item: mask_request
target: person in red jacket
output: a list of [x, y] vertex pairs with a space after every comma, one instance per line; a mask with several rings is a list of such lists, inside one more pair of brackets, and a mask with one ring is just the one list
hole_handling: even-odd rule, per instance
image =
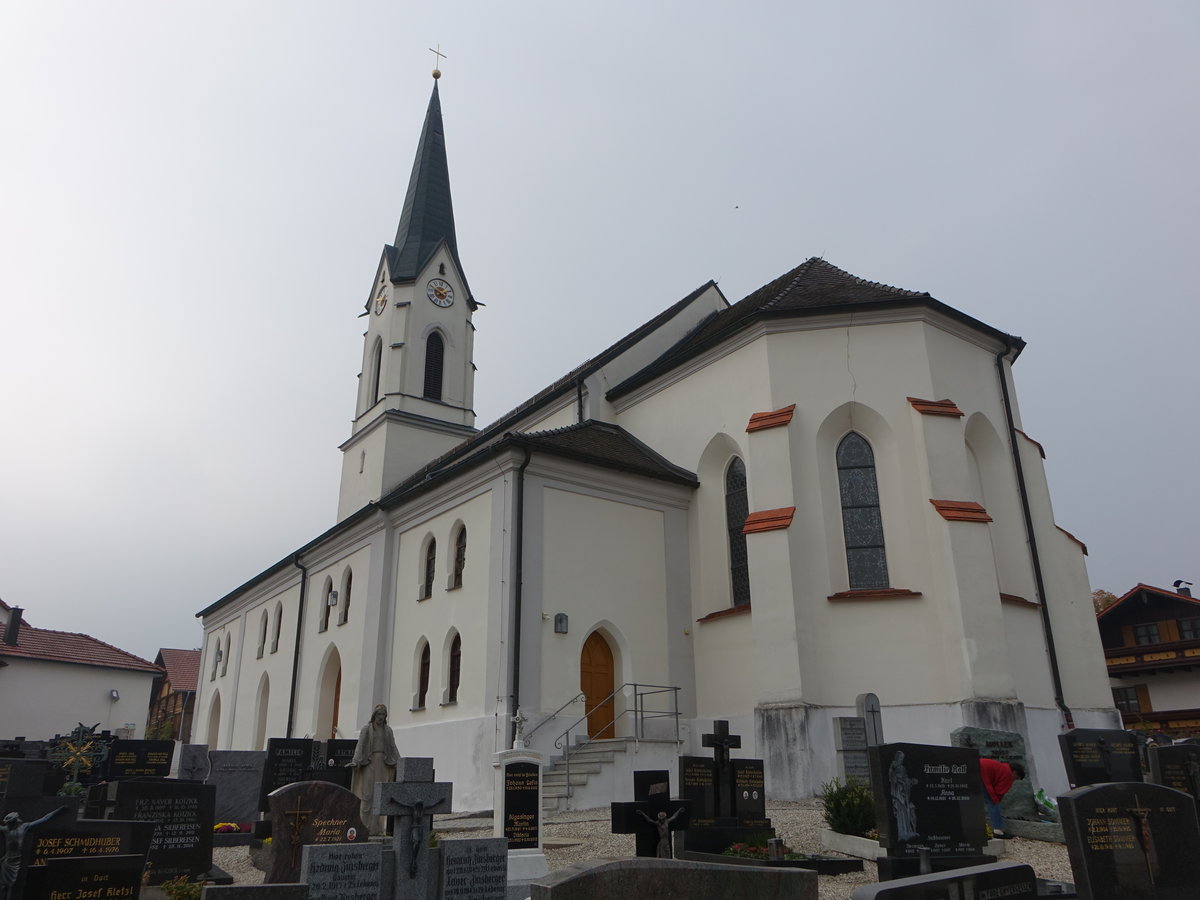
[[981, 777], [985, 788], [985, 802], [994, 837], [1001, 838], [1007, 837], [1004, 831], [1004, 821], [1000, 806], [1002, 799], [1011, 789], [1015, 781], [1026, 777], [1026, 771], [1020, 763], [1010, 764], [987, 758], [980, 758]]

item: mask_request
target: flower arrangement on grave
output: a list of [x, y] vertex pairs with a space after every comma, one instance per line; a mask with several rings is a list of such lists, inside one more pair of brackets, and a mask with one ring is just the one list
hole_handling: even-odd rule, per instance
[[835, 777], [822, 785], [820, 797], [822, 803], [824, 820], [832, 831], [845, 834], [877, 838], [874, 799], [869, 787], [856, 778], [849, 778], [845, 784]]
[[181, 875], [163, 882], [159, 886], [170, 900], [200, 900], [204, 885], [210, 882], [193, 882], [185, 875]]
[[224, 822], [214, 824], [213, 829], [214, 833], [240, 833], [242, 829], [238, 823]]
[[[721, 855], [764, 861], [770, 859], [769, 851], [764, 838], [761, 843], [757, 841], [734, 843], [724, 850]], [[807, 860], [819, 858], [812, 854], [797, 852], [784, 845], [782, 859], [787, 860]]]

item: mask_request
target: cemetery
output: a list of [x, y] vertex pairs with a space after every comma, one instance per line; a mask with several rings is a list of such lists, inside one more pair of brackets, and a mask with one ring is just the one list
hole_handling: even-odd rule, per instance
[[[680, 753], [676, 768], [635, 771], [628, 792], [604, 809], [547, 812], [542, 800], [543, 757], [517, 740], [493, 759], [495, 799], [491, 810], [458, 810], [453, 783], [437, 780], [434, 758], [399, 757], [366, 801], [348, 788], [357, 742], [270, 738], [264, 751], [209, 751], [201, 745], [124, 740], [83, 725], [45, 741], [7, 741], [0, 759], [0, 804], [6, 838], [5, 898], [173, 898], [185, 883], [213, 898], [348, 898], [352, 900], [559, 900], [620, 892], [657, 897], [766, 897], [919, 900], [984, 897], [1182, 900], [1200, 892], [1200, 754], [1195, 743], [1143, 747], [1121, 730], [1075, 729], [1061, 735], [1063, 761], [1073, 788], [1052, 801], [1037, 793], [1034, 773], [1017, 781], [1000, 803], [1007, 840], [991, 837], [980, 759], [1020, 766], [1027, 762], [1020, 734], [957, 728], [942, 745], [887, 742], [868, 698], [861, 717], [845, 717], [829, 747], [845, 775], [826, 787], [825, 802], [773, 802], [761, 761], [740, 755], [741, 738], [721, 719], [700, 736], [696, 754]], [[855, 808], [835, 809], [834, 796]]]

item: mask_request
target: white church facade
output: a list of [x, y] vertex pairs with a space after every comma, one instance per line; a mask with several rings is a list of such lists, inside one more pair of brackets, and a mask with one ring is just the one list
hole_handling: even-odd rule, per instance
[[[258, 749], [272, 736], [354, 737], [376, 703], [386, 703], [402, 754], [434, 757], [439, 779], [454, 781], [456, 809], [490, 809], [493, 753], [511, 746], [513, 713], [520, 707], [531, 746], [549, 754], [568, 725], [581, 737], [626, 740], [637, 768], [673, 768], [666, 757], [700, 751], [700, 736], [719, 717], [744, 737], [740, 754], [765, 758], [768, 792], [781, 799], [811, 796], [836, 772], [832, 718], [853, 714], [857, 694], [878, 694], [887, 740], [941, 743], [961, 724], [1004, 728], [1025, 734], [1039, 783], [1053, 791], [1067, 788], [1055, 737], [1068, 726], [1119, 727], [1094, 618], [1082, 544], [1055, 525], [1039, 445], [1022, 431], [1011, 369], [1025, 343], [923, 294], [865, 281], [814, 257], [732, 305], [713, 282], [707, 283], [491, 425], [476, 430], [472, 408], [474, 302], [457, 248], [436, 82], [395, 241], [384, 249], [362, 317], [366, 327], [352, 433], [344, 444], [338, 521], [329, 530], [199, 613], [205, 633], [194, 739], [215, 748]], [[581, 790], [577, 805], [621, 798], [632, 786], [624, 779], [602, 795]]]

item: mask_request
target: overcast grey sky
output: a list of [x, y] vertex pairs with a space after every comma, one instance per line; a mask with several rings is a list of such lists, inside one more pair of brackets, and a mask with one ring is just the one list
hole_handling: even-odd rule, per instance
[[75, 2], [8, 0], [0, 12], [0, 336], [0, 595], [40, 627], [86, 632], [151, 659], [160, 646], [198, 647], [201, 633], [193, 614], [334, 523], [341, 443], [348, 435], [361, 352], [361, 312], [382, 245], [393, 237], [429, 92], [433, 45], [447, 53], [441, 90], [461, 257], [482, 310], [476, 315], [477, 411], [482, 426], [711, 277], [733, 301], [815, 254], [862, 277], [922, 291], [1029, 342], [1015, 369], [1025, 430], [1044, 444], [1057, 521], [1088, 544], [1092, 585], [1121, 593], [1138, 582], [1199, 581], [1195, 265], [1200, 235], [1199, 3], [1064, 2], [578, 3]]

